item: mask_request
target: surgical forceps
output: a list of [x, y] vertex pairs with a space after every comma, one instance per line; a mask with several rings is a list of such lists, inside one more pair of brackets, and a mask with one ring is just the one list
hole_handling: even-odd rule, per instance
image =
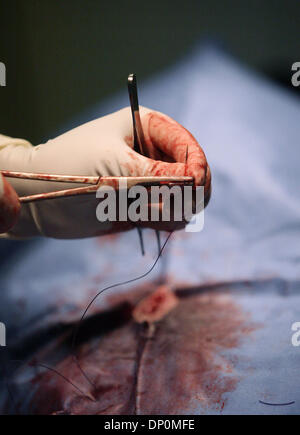
[[[147, 149], [145, 143], [144, 135], [141, 121], [139, 107], [137, 85], [136, 75], [131, 73], [128, 77], [128, 89], [131, 108], [133, 124], [134, 140], [134, 150], [142, 155], [152, 158], [154, 157], [151, 154]], [[142, 254], [143, 256], [145, 253], [143, 238], [142, 229], [138, 227], [137, 229], [138, 231], [140, 242]], [[161, 245], [160, 234], [158, 230], [155, 230], [156, 235], [158, 247], [158, 254], [161, 250]]]
[[[21, 179], [84, 184], [88, 186], [55, 191], [51, 192], [39, 193], [18, 198], [21, 203], [29, 203], [39, 201], [82, 195], [95, 194], [99, 187], [104, 186], [113, 186], [117, 191], [121, 181], [127, 181], [127, 188], [137, 185], [142, 185], [146, 187], [150, 187], [156, 185], [172, 185], [176, 184], [181, 185], [193, 185], [194, 181], [193, 177], [183, 176], [160, 176], [120, 177], [104, 176], [102, 177], [92, 176], [64, 175], [31, 173], [2, 170], [1, 173], [7, 177]], [[145, 145], [144, 135], [140, 115], [137, 88], [136, 75], [131, 73], [128, 77], [128, 88], [133, 122], [134, 144], [134, 150], [147, 157], [153, 158], [150, 152]], [[143, 240], [142, 229], [137, 227], [143, 256], [145, 252]], [[157, 240], [159, 252], [161, 251], [160, 232], [156, 231]]]
[[20, 203], [28, 203], [53, 199], [90, 194], [95, 194], [97, 190], [101, 187], [109, 186], [119, 190], [119, 186], [124, 186], [124, 181], [126, 181], [126, 188], [128, 189], [134, 186], [139, 185], [147, 187], [172, 184], [188, 185], [193, 183], [193, 177], [183, 176], [114, 176], [102, 176], [104, 177], [92, 176], [62, 175], [31, 173], [22, 172], [1, 170], [1, 172], [5, 177], [22, 179], [27, 180], [33, 180], [48, 181], [66, 183], [87, 184], [88, 186], [50, 192], [41, 193], [20, 197], [19, 198]]

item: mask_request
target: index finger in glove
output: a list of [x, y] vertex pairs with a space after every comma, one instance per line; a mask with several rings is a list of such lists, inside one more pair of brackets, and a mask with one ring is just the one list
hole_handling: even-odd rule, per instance
[[0, 233], [4, 233], [10, 230], [14, 226], [17, 221], [20, 211], [20, 204], [18, 196], [14, 189], [0, 172]]
[[196, 185], [205, 185], [207, 181], [206, 179], [208, 164], [204, 152], [192, 134], [181, 125], [171, 118], [158, 112], [150, 112], [142, 117], [142, 121], [144, 132], [146, 148], [150, 150], [150, 156], [164, 155], [166, 161], [154, 161], [152, 167], [152, 175], [185, 175], [194, 177]]

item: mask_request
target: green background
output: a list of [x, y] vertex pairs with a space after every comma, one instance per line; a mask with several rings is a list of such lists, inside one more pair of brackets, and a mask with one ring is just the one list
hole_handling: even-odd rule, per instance
[[146, 1], [55, 0], [0, 0], [0, 61], [5, 62], [7, 69], [7, 86], [0, 88], [0, 132], [13, 136], [26, 138], [35, 143], [43, 141], [78, 113], [112, 93], [125, 87], [127, 73], [135, 71], [140, 79], [162, 70], [172, 64], [199, 41], [211, 37], [221, 40], [226, 48], [248, 65], [287, 85], [296, 95], [300, 94], [300, 88], [292, 88], [290, 82], [292, 62], [300, 61], [300, 4], [299, 0], [239, 1], [154, 0]]

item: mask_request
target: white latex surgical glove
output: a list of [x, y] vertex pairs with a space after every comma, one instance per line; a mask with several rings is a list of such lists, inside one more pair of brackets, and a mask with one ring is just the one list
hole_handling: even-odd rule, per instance
[[[159, 160], [153, 160], [143, 156], [133, 150], [132, 127], [132, 119], [129, 107], [84, 124], [46, 143], [34, 147], [25, 140], [15, 139], [0, 135], [0, 170], [66, 175], [99, 176], [126, 176], [189, 175], [195, 177], [196, 185], [205, 186], [206, 201], [210, 195], [210, 171], [203, 151], [193, 136], [179, 124], [165, 115], [141, 107], [141, 113], [146, 145]], [[22, 205], [19, 219], [12, 229], [1, 237], [21, 237], [44, 236], [63, 239], [90, 237], [130, 229], [135, 226], [130, 222], [102, 223], [97, 220], [96, 207], [99, 202], [94, 195], [83, 195], [36, 202]], [[78, 184], [8, 178], [9, 182], [19, 196], [23, 196], [61, 190], [79, 186]], [[187, 145], [188, 149], [187, 163], [185, 165]]]
[[4, 233], [10, 230], [16, 223], [18, 219], [20, 211], [20, 204], [19, 199], [17, 194], [10, 184], [6, 179], [0, 172], [0, 233]]

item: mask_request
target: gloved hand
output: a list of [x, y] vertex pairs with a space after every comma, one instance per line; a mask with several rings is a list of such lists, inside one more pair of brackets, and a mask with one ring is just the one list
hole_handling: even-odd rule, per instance
[[13, 188], [3, 176], [0, 171], [0, 234], [9, 231], [16, 223], [19, 216], [20, 210], [20, 204], [18, 196]]
[[[152, 149], [152, 155], [165, 161], [152, 160], [133, 151], [132, 122], [130, 108], [126, 108], [107, 116], [91, 121], [39, 146], [33, 147], [27, 141], [0, 136], [0, 169], [4, 170], [65, 175], [111, 176], [188, 175], [195, 176], [196, 184], [205, 186], [206, 201], [210, 194], [210, 171], [203, 151], [193, 136], [179, 124], [165, 115], [141, 107], [141, 115], [147, 148]], [[96, 219], [96, 207], [99, 202], [94, 194], [74, 197], [54, 199], [22, 205], [20, 218], [8, 235], [15, 237], [47, 236], [57, 238], [76, 238], [97, 236], [109, 232], [126, 230], [134, 227], [130, 222], [102, 223]], [[20, 197], [23, 196], [77, 187], [78, 184], [31, 180], [12, 179], [8, 179]], [[187, 145], [188, 147], [188, 160], [185, 166]]]

